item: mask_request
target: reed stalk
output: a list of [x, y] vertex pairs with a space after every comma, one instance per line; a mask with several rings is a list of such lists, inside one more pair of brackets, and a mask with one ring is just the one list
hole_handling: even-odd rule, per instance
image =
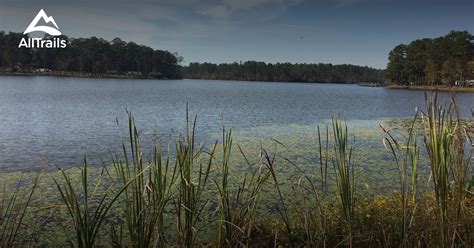
[[31, 205], [32, 198], [39, 182], [39, 175], [33, 181], [30, 189], [24, 192], [20, 186], [20, 181], [9, 196], [5, 187], [0, 202], [0, 248], [21, 247], [27, 245], [28, 240], [25, 233], [26, 229], [28, 229], [24, 222], [28, 209]]
[[[84, 166], [81, 170], [81, 184], [82, 188], [78, 190], [74, 187], [74, 182], [64, 169], [59, 169], [64, 183], [60, 183], [57, 179], [53, 179], [62, 201], [66, 206], [68, 214], [71, 219], [75, 232], [76, 246], [80, 248], [91, 248], [96, 246], [98, 235], [103, 223], [107, 218], [107, 214], [119, 197], [126, 189], [133, 179], [125, 184], [121, 189], [116, 192], [112, 192], [113, 184], [100, 196], [95, 195], [101, 186], [104, 173], [103, 169], [94, 185], [89, 185], [89, 178], [87, 160], [84, 157]], [[90, 186], [94, 187], [90, 191]]]
[[[417, 113], [411, 122], [411, 125], [408, 130], [408, 134], [405, 141], [402, 143], [387, 129], [381, 124], [380, 127], [386, 135], [383, 139], [383, 143], [385, 147], [391, 154], [398, 170], [399, 178], [399, 183], [401, 199], [401, 209], [402, 211], [400, 228], [401, 232], [401, 242], [404, 246], [408, 246], [407, 242], [412, 221], [416, 208], [416, 200], [418, 176], [417, 168], [419, 155], [419, 148], [417, 142], [417, 136], [415, 124], [417, 120], [418, 115]], [[413, 209], [409, 210], [409, 205], [410, 197], [413, 204]], [[411, 175], [411, 180], [408, 179]], [[411, 183], [411, 190], [409, 189]]]
[[[207, 183], [216, 152], [217, 142], [213, 145], [210, 151], [204, 152], [202, 144], [196, 147], [195, 142], [195, 130], [197, 117], [195, 117], [191, 128], [189, 120], [188, 110], [186, 107], [186, 115], [185, 136], [176, 142], [176, 162], [179, 172], [177, 198], [175, 204], [177, 221], [178, 239], [179, 245], [186, 247], [193, 247], [195, 243], [197, 234], [197, 225], [206, 206], [210, 199], [203, 199], [202, 195], [207, 189]], [[207, 161], [204, 160], [207, 156]]]
[[464, 140], [458, 107], [454, 98], [451, 94], [451, 103], [442, 106], [438, 100], [436, 92], [431, 98], [425, 95], [426, 107], [426, 112], [420, 111], [423, 123], [424, 131], [424, 142], [429, 156], [435, 196], [437, 207], [440, 235], [440, 246], [447, 247], [460, 237], [455, 227], [450, 232], [450, 222], [456, 221], [450, 217], [450, 212], [455, 212], [457, 222], [463, 222], [461, 219], [464, 197], [467, 196], [467, 185], [468, 170], [471, 157], [464, 158]]
[[159, 144], [153, 148], [153, 161], [149, 163], [144, 162], [140, 144], [139, 133], [132, 115], [128, 113], [130, 151], [123, 141], [122, 146], [124, 161], [122, 161], [116, 156], [112, 158], [112, 163], [116, 176], [123, 187], [131, 182], [124, 192], [123, 199], [120, 203], [124, 207], [126, 225], [128, 232], [131, 247], [161, 247], [165, 245], [164, 234], [164, 214], [165, 208], [169, 202], [176, 188], [176, 182], [178, 177], [177, 166], [172, 164], [170, 158], [169, 151], [164, 156]]
[[317, 128], [318, 136], [319, 151], [320, 169], [320, 177], [322, 189], [323, 188], [326, 192], [327, 188], [327, 171], [328, 167], [329, 147], [329, 129], [327, 125], [326, 127], [325, 146], [323, 151], [323, 147], [321, 139], [321, 134], [319, 124]]
[[333, 161], [337, 185], [337, 193], [341, 202], [343, 215], [347, 225], [348, 236], [347, 234], [349, 247], [353, 247], [353, 226], [354, 218], [355, 196], [356, 192], [355, 183], [354, 169], [351, 163], [352, 147], [349, 148], [348, 143], [348, 136], [347, 127], [341, 120], [334, 116], [332, 122], [333, 123], [334, 141], [334, 157]]
[[238, 146], [240, 152], [249, 167], [247, 172], [243, 175], [243, 179], [233, 187], [229, 183], [229, 160], [231, 155], [232, 143], [232, 138], [231, 131], [226, 132], [224, 127], [222, 141], [222, 161], [219, 170], [220, 172], [220, 181], [214, 179], [218, 192], [219, 213], [218, 228], [217, 247], [233, 247], [242, 246], [246, 247], [251, 246], [252, 242], [251, 236], [254, 229], [254, 224], [256, 216], [256, 212], [259, 206], [260, 194], [262, 188], [264, 184], [270, 176], [270, 172], [261, 164], [257, 169], [253, 164], [249, 162], [242, 149]]

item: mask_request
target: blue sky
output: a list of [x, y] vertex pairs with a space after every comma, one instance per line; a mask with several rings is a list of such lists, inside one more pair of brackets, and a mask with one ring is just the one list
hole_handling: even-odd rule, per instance
[[72, 37], [85, 37], [96, 36], [111, 40], [115, 37], [160, 49], [176, 52], [184, 57], [185, 63], [194, 62], [210, 62], [217, 63], [252, 60], [268, 62], [328, 63], [339, 64], [348, 63], [381, 68], [385, 68], [389, 51], [396, 45], [420, 38], [441, 36], [452, 30], [466, 30], [474, 34], [474, 1], [470, 0], [435, 1], [423, 0], [290, 0], [150, 0], [94, 0], [83, 1], [61, 0], [0, 0], [0, 30], [23, 32], [36, 14], [41, 8], [54, 17], [62, 33]]

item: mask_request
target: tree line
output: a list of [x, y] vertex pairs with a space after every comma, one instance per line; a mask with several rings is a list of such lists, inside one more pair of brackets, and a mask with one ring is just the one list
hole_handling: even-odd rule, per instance
[[[181, 78], [181, 69], [180, 64], [183, 58], [174, 53], [161, 50], [155, 50], [150, 47], [137, 44], [133, 42], [126, 42], [118, 38], [108, 41], [101, 38], [94, 37], [88, 38], [68, 38], [66, 35], [59, 38], [67, 40], [67, 47], [59, 49], [33, 48], [18, 47], [21, 39], [25, 37], [22, 33], [8, 32], [0, 31], [0, 61], [3, 72], [7, 71], [16, 72], [14, 71], [27, 72], [40, 68], [43, 68], [55, 71], [68, 71], [88, 73], [92, 73], [129, 74], [160, 78]], [[53, 38], [45, 36], [45, 39]]]
[[379, 83], [383, 78], [383, 71], [365, 66], [360, 66], [344, 64], [343, 65], [321, 64], [306, 64], [278, 63], [274, 64], [270, 63], [252, 61], [248, 61], [243, 63], [225, 63], [221, 64], [205, 63], [190, 63], [189, 66], [183, 68], [183, 74], [184, 78], [197, 79], [226, 80], [257, 81], [294, 82], [311, 82], [334, 83]]
[[452, 31], [444, 36], [432, 39], [427, 38], [415, 40], [407, 45], [401, 44], [395, 47], [389, 54], [389, 60], [385, 74], [388, 81], [400, 84], [431, 85], [444, 85], [453, 86], [458, 80], [458, 85], [465, 84], [467, 80], [474, 80], [474, 37], [466, 31]]

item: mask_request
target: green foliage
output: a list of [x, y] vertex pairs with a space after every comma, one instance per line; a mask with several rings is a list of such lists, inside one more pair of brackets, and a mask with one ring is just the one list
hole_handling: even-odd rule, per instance
[[217, 171], [220, 171], [220, 180], [213, 180], [218, 190], [218, 194], [219, 218], [217, 221], [217, 247], [223, 247], [250, 246], [254, 241], [252, 235], [256, 228], [257, 216], [256, 218], [257, 211], [260, 205], [261, 190], [265, 183], [270, 178], [270, 173], [263, 164], [253, 164], [248, 161], [240, 146], [239, 149], [241, 154], [247, 162], [248, 170], [244, 173], [243, 178], [237, 182], [229, 181], [230, 170], [229, 165], [232, 147], [232, 138], [231, 131], [223, 130], [222, 151], [222, 160]]
[[[412, 222], [410, 221], [413, 217], [415, 212], [416, 206], [409, 212], [410, 203], [416, 204], [416, 200], [418, 177], [418, 172], [419, 148], [417, 142], [417, 137], [415, 127], [418, 115], [418, 112], [413, 119], [411, 125], [408, 129], [408, 134], [405, 141], [402, 143], [393, 135], [391, 131], [386, 129], [381, 123], [380, 127], [386, 135], [383, 140], [383, 143], [386, 149], [391, 152], [399, 173], [399, 177], [401, 201], [401, 206], [402, 212], [400, 230], [402, 243], [405, 247], [409, 232]], [[410, 184], [411, 182], [411, 190], [409, 190]], [[411, 180], [407, 179], [411, 176]]]
[[[115, 174], [111, 178], [117, 178], [125, 189], [123, 196], [123, 200], [118, 202], [124, 210], [127, 233], [129, 235], [128, 239], [131, 247], [148, 247], [163, 246], [164, 242], [164, 214], [165, 208], [171, 199], [176, 187], [176, 183], [178, 175], [178, 167], [171, 162], [169, 152], [164, 156], [159, 145], [153, 148], [153, 162], [146, 164], [143, 160], [139, 137], [139, 133], [131, 113], [129, 113], [129, 131], [130, 151], [123, 142], [122, 144], [123, 156], [123, 162], [116, 156], [113, 157], [112, 162]], [[121, 235], [116, 235], [113, 240], [117, 243], [121, 243], [122, 239]], [[103, 168], [107, 168], [106, 164]]]
[[389, 60], [385, 74], [387, 79], [394, 83], [405, 84], [428, 85], [436, 85], [445, 84], [451, 86], [458, 80], [463, 81], [473, 79], [470, 63], [474, 60], [474, 37], [466, 31], [453, 31], [442, 37], [431, 39], [424, 39], [416, 40], [407, 45], [401, 44], [395, 47], [389, 54]]
[[177, 222], [177, 234], [178, 242], [181, 246], [188, 247], [193, 247], [196, 241], [198, 231], [197, 226], [210, 199], [203, 200], [202, 197], [207, 189], [207, 184], [210, 174], [211, 168], [214, 162], [217, 142], [211, 147], [210, 151], [204, 151], [204, 145], [196, 146], [195, 137], [196, 117], [191, 124], [189, 120], [188, 111], [186, 111], [185, 135], [176, 142], [176, 163], [179, 172], [178, 189], [175, 205]]
[[447, 247], [459, 237], [457, 233], [456, 226], [450, 226], [454, 219], [450, 216], [449, 211], [454, 212], [458, 223], [463, 223], [462, 210], [464, 206], [465, 200], [469, 193], [467, 180], [470, 164], [471, 157], [465, 158], [464, 145], [464, 141], [459, 113], [455, 100], [452, 97], [452, 103], [446, 106], [442, 106], [438, 101], [437, 94], [432, 97], [426, 97], [426, 103], [427, 107], [426, 112], [421, 112], [424, 130], [424, 142], [428, 153], [432, 174], [436, 204], [437, 216], [439, 221], [440, 243], [443, 247]]
[[[145, 76], [164, 78], [181, 78], [180, 65], [182, 58], [176, 54], [161, 50], [155, 50], [149, 47], [131, 42], [122, 41], [119, 37], [109, 41], [97, 37], [85, 38], [69, 38], [65, 36], [59, 37], [68, 41], [67, 47], [60, 49], [43, 49], [17, 48], [21, 38], [26, 37], [19, 33], [7, 33], [0, 31], [0, 65], [5, 73], [6, 70], [28, 72], [32, 69], [41, 68], [46, 68], [55, 71], [68, 71], [97, 74], [98, 73], [105, 73], [124, 74], [130, 71]], [[51, 38], [45, 36], [45, 40]]]
[[24, 247], [28, 241], [26, 236], [25, 229], [29, 229], [22, 226], [25, 225], [24, 220], [29, 206], [30, 207], [33, 195], [37, 187], [39, 178], [37, 176], [32, 183], [31, 189], [27, 192], [23, 192], [19, 182], [11, 194], [9, 194], [5, 189], [0, 196], [0, 248]]
[[243, 63], [220, 64], [204, 63], [190, 63], [189, 66], [183, 68], [185, 78], [196, 79], [240, 80], [245, 81], [262, 81], [285, 82], [312, 82], [335, 83], [350, 83], [373, 82], [379, 82], [383, 78], [382, 71], [372, 68], [345, 64], [341, 65], [323, 64], [304, 64], [276, 63], [276, 64], [252, 61], [248, 61]]
[[[62, 169], [59, 169], [63, 178], [63, 183], [54, 180], [62, 201], [66, 206], [74, 228], [76, 241], [74, 247], [85, 248], [91, 248], [97, 246], [97, 238], [103, 223], [106, 219], [107, 214], [113, 205], [113, 204], [125, 190], [132, 181], [128, 182], [117, 193], [111, 193], [112, 187], [100, 196], [96, 196], [96, 192], [101, 185], [103, 174], [102, 172], [94, 185], [90, 185], [87, 162], [84, 160], [84, 166], [81, 170], [81, 183], [82, 187], [80, 190], [76, 190], [73, 179]], [[90, 190], [90, 186], [93, 186], [92, 191]]]
[[354, 169], [351, 163], [352, 151], [352, 147], [348, 147], [348, 137], [347, 126], [340, 121], [336, 116], [333, 119], [334, 145], [334, 168], [336, 176], [337, 188], [337, 194], [340, 200], [342, 208], [343, 216], [347, 224], [348, 232], [348, 237], [349, 246], [353, 248], [353, 230], [354, 214], [356, 190]]

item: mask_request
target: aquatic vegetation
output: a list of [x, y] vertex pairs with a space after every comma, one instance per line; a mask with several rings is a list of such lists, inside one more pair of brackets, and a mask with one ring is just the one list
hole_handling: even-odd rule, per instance
[[33, 195], [38, 185], [39, 177], [36, 177], [32, 182], [31, 188], [25, 192], [22, 189], [20, 182], [15, 187], [11, 193], [7, 192], [5, 188], [3, 194], [0, 194], [0, 248], [21, 247], [32, 241], [25, 237], [24, 223], [28, 208], [31, 203]]
[[[196, 133], [196, 118], [191, 120], [187, 113], [183, 134], [170, 138], [168, 144], [159, 143], [153, 146], [149, 162], [145, 159], [139, 130], [132, 115], [128, 116], [128, 139], [122, 142], [118, 153], [112, 153], [112, 162], [97, 166], [87, 166], [44, 173], [41, 182], [33, 181], [33, 190], [15, 191], [15, 185], [24, 185], [22, 178], [35, 179], [35, 173], [26, 173], [20, 177], [15, 174], [1, 174], [0, 178], [11, 194], [0, 194], [3, 204], [0, 210], [0, 244], [6, 247], [19, 246], [26, 243], [39, 246], [68, 245], [83, 247], [103, 246], [120, 247], [210, 246], [223, 247], [258, 247], [281, 246], [332, 247], [345, 245], [355, 247], [474, 246], [474, 198], [469, 180], [471, 154], [464, 140], [472, 136], [473, 120], [460, 120], [455, 104], [445, 109], [434, 100], [427, 100], [427, 111], [417, 111], [415, 118], [398, 120], [382, 120], [383, 124], [378, 128], [379, 122], [359, 120], [345, 122], [337, 117], [311, 125], [266, 126], [237, 132], [224, 128], [209, 145], [198, 141]], [[26, 223], [43, 223], [38, 230], [28, 230]], [[28, 192], [28, 197], [20, 201], [18, 196]], [[30, 233], [36, 234], [36, 238], [23, 239]], [[320, 130], [318, 125], [327, 125], [326, 130]], [[8, 205], [10, 199], [17, 203]], [[385, 136], [382, 143], [379, 135]], [[327, 168], [331, 163], [333, 170]]]
[[[81, 248], [90, 248], [96, 246], [98, 233], [101, 229], [103, 223], [107, 216], [108, 212], [118, 198], [125, 190], [132, 181], [130, 181], [123, 186], [118, 192], [112, 192], [111, 194], [112, 187], [100, 196], [96, 195], [97, 190], [101, 185], [102, 179], [102, 175], [99, 176], [95, 184], [96, 185], [89, 185], [89, 176], [87, 168], [88, 168], [86, 159], [84, 159], [84, 166], [81, 170], [81, 190], [76, 190], [72, 178], [62, 169], [60, 169], [64, 183], [54, 180], [60, 195], [63, 203], [66, 205], [69, 216], [71, 218], [76, 235], [76, 245]], [[90, 190], [89, 186], [93, 186], [92, 190]]]
[[202, 200], [202, 196], [206, 189], [217, 146], [217, 142], [211, 147], [210, 151], [204, 151], [204, 145], [195, 146], [195, 134], [196, 116], [191, 124], [187, 110], [186, 112], [185, 136], [176, 142], [176, 162], [180, 176], [178, 186], [177, 195], [175, 200], [175, 204], [178, 230], [177, 231], [178, 243], [182, 246], [189, 247], [193, 247], [196, 241], [198, 231], [196, 227], [210, 199]]
[[456, 228], [450, 231], [451, 220], [448, 211], [455, 211], [457, 218], [457, 222], [463, 221], [460, 219], [463, 214], [462, 206], [465, 198], [470, 193], [466, 191], [469, 165], [471, 157], [465, 158], [464, 145], [464, 138], [461, 133], [462, 128], [460, 120], [459, 111], [456, 111], [457, 106], [452, 96], [452, 103], [446, 106], [440, 105], [437, 99], [437, 94], [432, 97], [425, 96], [427, 104], [426, 112], [421, 112], [424, 130], [424, 141], [429, 157], [432, 174], [436, 203], [440, 234], [440, 243], [443, 247], [447, 247], [459, 237]]
[[231, 134], [231, 130], [227, 131], [223, 127], [222, 148], [222, 160], [220, 166], [220, 180], [213, 180], [218, 190], [218, 200], [219, 217], [217, 220], [217, 247], [222, 247], [251, 246], [252, 242], [256, 242], [256, 240], [252, 240], [252, 236], [257, 227], [255, 223], [257, 219], [256, 216], [260, 201], [262, 187], [270, 177], [271, 173], [264, 165], [262, 159], [255, 165], [249, 161], [240, 147], [239, 149], [248, 166], [248, 171], [244, 172], [243, 179], [236, 180], [233, 186], [229, 180], [229, 162], [233, 143]]
[[348, 147], [348, 139], [347, 126], [342, 123], [337, 117], [333, 117], [333, 130], [335, 139], [334, 150], [335, 158], [333, 159], [334, 167], [336, 172], [337, 192], [341, 202], [343, 215], [347, 223], [348, 233], [348, 239], [349, 247], [353, 247], [353, 223], [356, 191], [355, 180], [355, 176], [352, 163], [351, 165], [352, 148]]
[[[124, 142], [122, 143], [123, 157], [123, 162], [117, 155], [112, 159], [112, 163], [115, 174], [111, 174], [112, 179], [117, 178], [121, 186], [125, 188], [122, 198], [124, 199], [117, 204], [122, 205], [124, 212], [128, 239], [131, 247], [150, 247], [161, 246], [165, 243], [164, 224], [164, 214], [165, 208], [171, 199], [173, 194], [176, 189], [176, 184], [178, 176], [178, 167], [172, 164], [170, 157], [169, 150], [164, 156], [160, 145], [153, 147], [153, 161], [145, 164], [141, 150], [139, 137], [139, 133], [132, 115], [128, 112], [130, 150], [128, 150]], [[123, 233], [119, 232], [117, 236], [114, 231], [113, 239], [116, 244], [123, 244]], [[107, 164], [103, 167], [107, 170]]]
[[[401, 235], [402, 245], [406, 245], [405, 241], [406, 241], [412, 222], [410, 221], [415, 213], [416, 209], [417, 188], [418, 178], [418, 171], [417, 164], [418, 166], [419, 149], [417, 141], [417, 137], [415, 127], [418, 115], [418, 112], [413, 119], [411, 126], [408, 129], [408, 134], [405, 141], [401, 143], [392, 135], [391, 131], [387, 129], [381, 124], [380, 127], [387, 136], [383, 139], [383, 143], [387, 150], [391, 152], [399, 173], [399, 180], [400, 188], [402, 216], [401, 221]], [[413, 205], [413, 209], [408, 209], [408, 205]], [[409, 184], [411, 181], [411, 190], [409, 190], [410, 185]], [[407, 179], [411, 176], [411, 180]]]
[[323, 188], [327, 189], [327, 171], [328, 167], [329, 147], [329, 131], [327, 125], [326, 128], [326, 132], [325, 147], [323, 151], [323, 146], [321, 142], [321, 134], [320, 129], [318, 124], [318, 141], [319, 149], [320, 169], [320, 177], [321, 183]]

